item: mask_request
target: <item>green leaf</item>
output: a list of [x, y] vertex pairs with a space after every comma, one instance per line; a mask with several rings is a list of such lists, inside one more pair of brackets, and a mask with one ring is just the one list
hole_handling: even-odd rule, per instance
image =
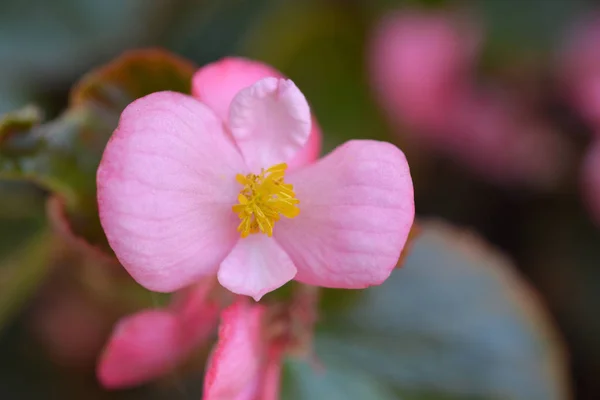
[[60, 197], [65, 204], [72, 228], [78, 234], [95, 244], [104, 244], [104, 237], [99, 223], [96, 201], [96, 171], [106, 144], [117, 124], [121, 111], [134, 100], [156, 91], [168, 90], [191, 93], [191, 79], [196, 67], [186, 61], [161, 50], [142, 50], [127, 53], [110, 63], [86, 75], [72, 91], [69, 108], [55, 120], [41, 125], [38, 111], [27, 108], [8, 115], [0, 122], [0, 178], [22, 179], [34, 181]]
[[354, 369], [341, 366], [334, 368], [329, 367], [320, 371], [313, 368], [307, 363], [300, 360], [288, 359], [285, 365], [283, 379], [283, 390], [280, 398], [287, 400], [317, 399], [338, 400], [362, 400], [366, 399], [373, 400], [392, 400], [396, 398], [392, 392], [374, 379]]
[[[396, 270], [383, 285], [360, 291], [326, 290], [323, 297], [321, 317], [315, 340], [315, 354], [330, 376], [321, 376], [315, 372], [292, 365], [286, 365], [285, 391], [299, 381], [308, 387], [293, 399], [322, 398], [301, 395], [319, 390], [337, 390], [333, 388], [320, 389], [326, 385], [340, 386], [340, 375], [346, 376], [345, 381], [373, 388], [374, 383], [403, 399], [492, 399], [543, 400], [566, 399], [568, 391], [564, 360], [559, 341], [541, 305], [529, 287], [515, 272], [511, 264], [476, 237], [441, 224], [425, 223], [402, 269]], [[359, 399], [338, 390], [334, 398]], [[373, 400], [390, 398], [384, 390], [382, 395], [366, 397]]]

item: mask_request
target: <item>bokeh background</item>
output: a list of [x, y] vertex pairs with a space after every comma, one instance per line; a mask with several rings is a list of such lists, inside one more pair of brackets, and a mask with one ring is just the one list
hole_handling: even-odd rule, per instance
[[[594, 73], [600, 77], [600, 35], [594, 45], [577, 50], [577, 33], [594, 24], [593, 13], [600, 10], [592, 0], [483, 0], [479, 1], [425, 0], [53, 0], [1, 0], [0, 5], [0, 115], [33, 103], [39, 106], [48, 121], [67, 107], [69, 88], [89, 70], [106, 63], [128, 49], [162, 47], [201, 65], [228, 55], [240, 55], [270, 63], [295, 81], [311, 104], [324, 133], [324, 153], [352, 137], [392, 141], [405, 151], [413, 173], [417, 214], [420, 219], [438, 218], [476, 233], [515, 263], [519, 275], [534, 288], [547, 310], [565, 354], [569, 383], [576, 399], [600, 399], [600, 217], [600, 190], [599, 163], [589, 162], [600, 127], [593, 116], [595, 98], [579, 93], [595, 84]], [[94, 380], [95, 359], [117, 317], [145, 303], [161, 305], [161, 297], [140, 291], [126, 296], [143, 298], [134, 306], [123, 306], [119, 288], [106, 283], [106, 277], [92, 268], [79, 268], [77, 274], [63, 265], [86, 263], [40, 231], [47, 223], [45, 203], [48, 193], [31, 183], [0, 180], [0, 399], [58, 398], [193, 398], [202, 382], [201, 370], [190, 368], [193, 379], [182, 382], [183, 371], [155, 386], [118, 393], [105, 393]], [[61, 254], [61, 266], [50, 268], [41, 261], [50, 249]], [[410, 28], [393, 28], [397, 21]], [[82, 279], [92, 285], [71, 284]], [[97, 296], [112, 300], [98, 303]]]

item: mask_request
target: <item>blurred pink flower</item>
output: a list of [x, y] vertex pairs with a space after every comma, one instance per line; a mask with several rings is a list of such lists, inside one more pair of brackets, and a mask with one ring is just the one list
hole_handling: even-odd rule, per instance
[[559, 181], [566, 166], [566, 144], [559, 134], [548, 124], [523, 109], [509, 96], [505, 96], [498, 92], [480, 90], [478, 93], [468, 93], [451, 108], [451, 120], [446, 129], [446, 136], [438, 141], [444, 152], [456, 158], [479, 174], [500, 183], [518, 183], [541, 187], [551, 187]]
[[412, 140], [453, 158], [480, 175], [500, 183], [511, 184], [529, 184], [542, 187], [552, 186], [559, 180], [566, 165], [564, 161], [566, 150], [564, 140], [539, 117], [531, 113], [513, 96], [477, 87], [475, 80], [475, 64], [483, 34], [477, 24], [464, 17], [446, 12], [405, 11], [386, 16], [375, 30], [371, 45], [370, 60], [372, 83], [378, 99], [395, 129], [409, 136]]
[[372, 84], [381, 105], [391, 119], [396, 123], [434, 134], [447, 126], [449, 114], [448, 110], [465, 86], [469, 85], [481, 36], [479, 29], [465, 19], [448, 13], [407, 10], [386, 16], [377, 26], [371, 40], [369, 58]]
[[218, 341], [209, 360], [204, 385], [203, 400], [277, 400], [279, 396], [279, 386], [281, 366], [281, 351], [276, 344], [270, 342], [266, 336], [264, 327], [266, 308], [260, 305], [249, 305], [245, 300], [241, 300], [223, 312]]
[[582, 174], [582, 187], [584, 194], [584, 199], [596, 224], [600, 225], [600, 140], [598, 138], [590, 147], [584, 160]]
[[[306, 99], [291, 80], [269, 77], [253, 82], [258, 76], [257, 65], [244, 60], [229, 59], [200, 70], [194, 80], [194, 92], [201, 100], [178, 93], [166, 92], [153, 93], [130, 104], [123, 112], [118, 126], [106, 148], [97, 176], [100, 217], [110, 244], [122, 264], [139, 283], [152, 290], [169, 292], [180, 289], [206, 276], [217, 273], [219, 282], [230, 291], [258, 299], [292, 279], [313, 285], [346, 288], [362, 288], [383, 282], [395, 267], [414, 218], [413, 188], [408, 165], [402, 152], [390, 144], [372, 141], [352, 141], [341, 146], [319, 162], [308, 165], [318, 152], [306, 149], [319, 143], [310, 136], [318, 135], [311, 125], [311, 114]], [[298, 167], [285, 177], [287, 162]]]
[[151, 310], [144, 310], [121, 320], [116, 326], [100, 360], [97, 371], [98, 379], [103, 386], [110, 389], [132, 387], [155, 379], [172, 370], [188, 357], [193, 350], [207, 340], [216, 327], [220, 309], [219, 305], [209, 300], [208, 296], [212, 286], [212, 280], [208, 280], [179, 294], [181, 301], [174, 302], [169, 309]]
[[600, 15], [594, 14], [577, 23], [566, 39], [562, 50], [559, 55], [560, 77], [564, 84], [566, 90], [576, 107], [590, 123], [600, 127], [600, 53], [597, 48], [600, 41]]

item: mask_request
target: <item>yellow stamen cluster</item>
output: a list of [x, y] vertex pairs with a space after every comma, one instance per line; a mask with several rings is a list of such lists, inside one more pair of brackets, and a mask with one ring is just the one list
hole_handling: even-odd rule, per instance
[[232, 207], [233, 211], [238, 214], [241, 221], [237, 229], [243, 238], [251, 234], [262, 232], [269, 236], [273, 234], [274, 223], [280, 219], [280, 215], [290, 218], [295, 218], [301, 210], [296, 206], [299, 202], [293, 190], [293, 185], [284, 183], [284, 177], [287, 164], [283, 163], [271, 167], [266, 170], [261, 170], [260, 174], [237, 175], [236, 179], [243, 187], [238, 196], [238, 203]]

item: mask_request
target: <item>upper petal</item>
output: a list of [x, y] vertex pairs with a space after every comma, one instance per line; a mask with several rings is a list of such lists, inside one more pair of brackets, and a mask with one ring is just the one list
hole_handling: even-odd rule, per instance
[[195, 74], [192, 81], [192, 94], [213, 110], [222, 121], [228, 121], [230, 103], [239, 91], [252, 85], [263, 78], [270, 77], [283, 78], [282, 74], [276, 70], [265, 64], [247, 59], [234, 57], [229, 57], [206, 65], [198, 70]]
[[246, 171], [242, 158], [225, 135], [220, 121], [207, 107], [191, 97], [171, 92], [158, 92], [137, 100], [123, 111], [119, 124], [105, 150], [97, 176], [99, 210], [102, 224], [110, 244], [122, 264], [139, 283], [154, 291], [173, 291], [192, 283], [204, 275], [213, 273], [237, 240], [236, 217], [230, 210], [239, 190], [234, 174]]
[[288, 171], [292, 171], [305, 165], [315, 162], [319, 157], [322, 145], [322, 137], [321, 130], [314, 116], [312, 117], [311, 130], [307, 142], [302, 149], [297, 152], [288, 163]]
[[230, 107], [229, 122], [229, 128], [248, 166], [255, 172], [279, 163], [290, 161], [307, 143], [311, 129], [311, 118], [310, 109], [304, 96], [291, 80], [272, 78], [264, 78], [251, 86], [240, 91], [233, 100]]
[[261, 379], [266, 356], [266, 346], [261, 335], [262, 328], [261, 324], [265, 309], [259, 305], [250, 306], [247, 302], [242, 300], [227, 309], [223, 312], [218, 341], [209, 361], [205, 378], [203, 400], [255, 400], [260, 389]]
[[353, 141], [345, 143], [319, 162], [291, 174], [288, 180], [292, 183], [300, 203], [300, 215], [293, 219], [284, 219], [275, 224], [274, 235], [296, 265], [298, 272], [295, 279], [313, 285], [342, 288], [361, 288], [384, 282], [396, 265], [414, 219], [414, 206], [413, 187], [408, 165], [402, 152], [391, 144], [372, 141]]
[[296, 276], [296, 268], [288, 255], [272, 237], [259, 233], [239, 240], [234, 248], [221, 264], [218, 273], [219, 283], [234, 293], [251, 296], [257, 301], [265, 294], [280, 287]]
[[[282, 73], [263, 63], [239, 57], [228, 57], [206, 65], [198, 70], [192, 80], [192, 94], [208, 106], [224, 121], [228, 121], [230, 104], [239, 91], [252, 85], [264, 78], [268, 77], [283, 78]], [[312, 162], [318, 158], [321, 147], [321, 132], [315, 118], [313, 117], [311, 133], [307, 143], [293, 158], [288, 164], [290, 170]]]

